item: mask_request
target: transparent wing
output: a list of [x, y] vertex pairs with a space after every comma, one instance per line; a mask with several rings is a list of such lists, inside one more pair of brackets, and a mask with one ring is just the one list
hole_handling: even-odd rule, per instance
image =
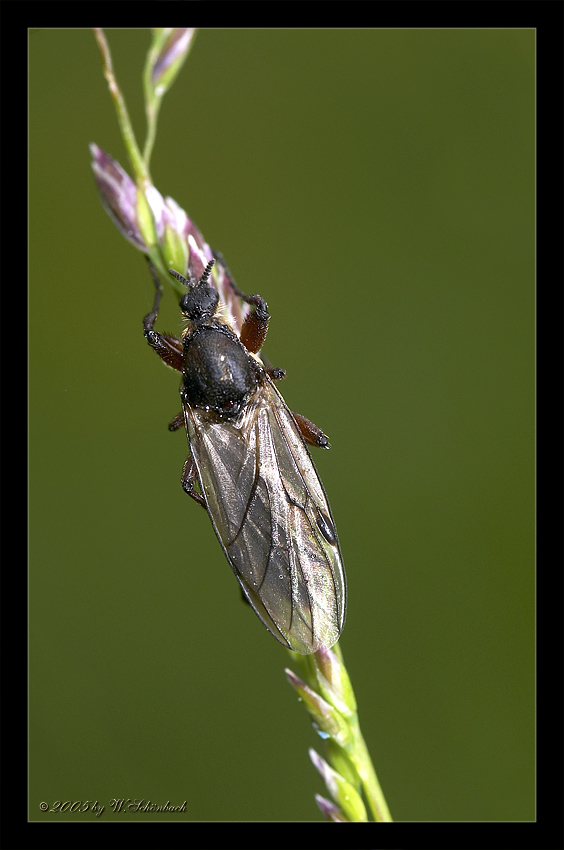
[[322, 647], [331, 647], [338, 639], [344, 624], [346, 608], [346, 580], [336, 532], [328, 502], [312, 460], [290, 412], [273, 384], [268, 379], [257, 390], [241, 415], [236, 420], [219, 422], [205, 412], [186, 407], [184, 413], [192, 453], [213, 526], [229, 561], [250, 603], [267, 628], [285, 645], [302, 654], [309, 654]]

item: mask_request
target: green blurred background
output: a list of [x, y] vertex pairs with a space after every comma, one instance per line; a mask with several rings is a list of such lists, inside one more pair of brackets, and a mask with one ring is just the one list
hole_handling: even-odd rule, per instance
[[[338, 525], [349, 581], [348, 620], [341, 644], [360, 706], [361, 725], [395, 820], [529, 820], [534, 818], [534, 39], [533, 30], [201, 30], [179, 79], [164, 101], [152, 164], [154, 184], [184, 207], [212, 246], [223, 252], [241, 288], [264, 295], [273, 314], [265, 354], [288, 372], [282, 390], [288, 403], [327, 430], [334, 448], [314, 455]], [[163, 366], [143, 340], [141, 320], [152, 304], [152, 286], [142, 256], [121, 237], [101, 207], [90, 168], [88, 143], [94, 141], [129, 169], [93, 34], [73, 29], [33, 31], [30, 36], [30, 689], [30, 819], [51, 821], [59, 816], [39, 811], [41, 801], [96, 799], [107, 808], [103, 820], [154, 819], [108, 812], [112, 797], [187, 804], [187, 820], [321, 820], [312, 795], [325, 792], [306, 751], [324, 748], [283, 675], [289, 657], [245, 606], [205, 514], [183, 494], [178, 481], [187, 450], [183, 433], [169, 434], [166, 425], [179, 408], [177, 377]], [[144, 30], [108, 30], [114, 62], [140, 141], [145, 138], [140, 76], [150, 35]], [[180, 317], [171, 290], [166, 296], [159, 328], [176, 333]]]

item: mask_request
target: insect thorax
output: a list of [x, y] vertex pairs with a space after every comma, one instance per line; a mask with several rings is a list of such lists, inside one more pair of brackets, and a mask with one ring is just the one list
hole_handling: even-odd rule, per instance
[[223, 419], [232, 418], [239, 413], [252, 393], [263, 379], [263, 373], [255, 359], [250, 356], [236, 336], [225, 326], [212, 323], [199, 326], [184, 337], [183, 376], [183, 398], [190, 406], [213, 410]]

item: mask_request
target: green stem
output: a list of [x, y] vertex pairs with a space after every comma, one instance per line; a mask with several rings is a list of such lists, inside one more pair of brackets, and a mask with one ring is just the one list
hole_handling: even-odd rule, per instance
[[357, 720], [353, 726], [355, 742], [350, 757], [354, 764], [361, 780], [365, 798], [376, 821], [383, 822], [392, 822], [392, 818], [374, 768]]
[[122, 135], [138, 184], [145, 185], [151, 182], [150, 174], [137, 144], [127, 108], [114, 74], [110, 50], [103, 30], [99, 28], [94, 28], [94, 32], [102, 57], [104, 73], [115, 107]]

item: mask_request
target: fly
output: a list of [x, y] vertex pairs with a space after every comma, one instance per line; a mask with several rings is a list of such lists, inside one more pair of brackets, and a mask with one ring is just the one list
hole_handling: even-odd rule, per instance
[[[304, 655], [335, 644], [343, 629], [346, 611], [346, 580], [338, 539], [328, 500], [305, 443], [329, 449], [328, 439], [320, 429], [304, 417], [290, 411], [273, 383], [286, 375], [259, 358], [270, 318], [265, 300], [259, 295], [245, 295], [237, 286], [221, 255], [216, 252], [197, 281], [170, 269], [170, 273], [188, 288], [180, 300], [180, 309], [187, 324], [181, 339], [154, 331], [161, 294], [157, 273], [150, 265], [156, 290], [153, 309], [142, 321], [146, 340], [165, 363], [182, 374], [180, 393], [183, 410], [169, 424], [170, 431], [185, 426], [190, 450], [180, 481], [185, 492], [206, 509], [220, 543], [246, 598], [269, 631], [285, 646]], [[208, 283], [215, 262], [220, 263], [234, 294], [251, 307], [238, 336], [220, 312], [218, 291]]]

